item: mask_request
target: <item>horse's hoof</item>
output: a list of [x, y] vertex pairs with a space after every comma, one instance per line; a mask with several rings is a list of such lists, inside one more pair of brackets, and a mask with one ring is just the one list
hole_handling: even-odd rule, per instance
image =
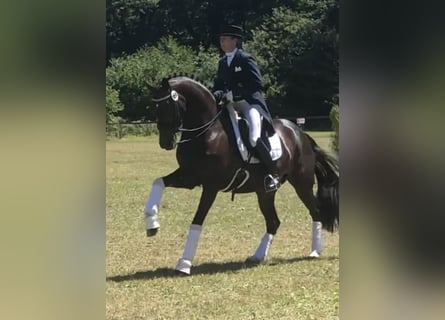
[[175, 270], [175, 273], [177, 276], [184, 277], [190, 276], [190, 270], [189, 273], [178, 270]]
[[175, 269], [177, 273], [181, 273], [183, 275], [190, 275], [191, 269], [191, 265], [192, 267], [191, 261], [182, 258], [180, 258]]
[[320, 254], [316, 251], [318, 250], [314, 250], [310, 253], [309, 257], [312, 258], [319, 258]]
[[249, 257], [245, 260], [246, 265], [247, 264], [252, 265], [258, 265], [264, 262], [265, 260], [266, 259], [262, 259], [255, 256], [251, 256]]
[[153, 229], [147, 229], [146, 232], [147, 237], [155, 236], [157, 233], [159, 229], [160, 228], [157, 228]]

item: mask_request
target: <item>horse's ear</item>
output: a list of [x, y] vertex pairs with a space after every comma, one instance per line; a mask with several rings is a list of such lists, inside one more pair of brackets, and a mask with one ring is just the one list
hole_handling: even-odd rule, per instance
[[152, 84], [148, 82], [146, 83], [148, 88], [150, 89], [148, 90], [154, 91], [158, 89], [158, 88], [152, 85]]
[[163, 78], [161, 83], [162, 87], [166, 87], [165, 88], [169, 87], [169, 78], [165, 77], [166, 78]]

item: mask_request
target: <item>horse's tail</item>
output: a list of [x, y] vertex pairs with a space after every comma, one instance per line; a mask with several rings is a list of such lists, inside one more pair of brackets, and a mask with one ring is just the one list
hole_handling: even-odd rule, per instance
[[312, 137], [306, 134], [311, 143], [313, 149], [315, 153], [315, 173], [318, 185], [317, 192], [317, 204], [323, 228], [331, 232], [332, 232], [339, 226], [339, 175], [336, 173], [339, 172], [339, 167], [337, 159], [329, 155], [318, 146]]

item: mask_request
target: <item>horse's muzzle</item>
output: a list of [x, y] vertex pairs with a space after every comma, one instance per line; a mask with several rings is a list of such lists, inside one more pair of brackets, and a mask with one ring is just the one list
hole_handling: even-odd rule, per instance
[[174, 133], [172, 134], [161, 134], [160, 132], [159, 139], [159, 143], [161, 148], [167, 150], [171, 150], [175, 148], [177, 144], [176, 141], [176, 137]]
[[164, 145], [166, 146], [161, 145], [161, 148], [167, 150], [167, 151], [172, 150], [177, 146], [175, 145], [171, 144], [173, 145]]

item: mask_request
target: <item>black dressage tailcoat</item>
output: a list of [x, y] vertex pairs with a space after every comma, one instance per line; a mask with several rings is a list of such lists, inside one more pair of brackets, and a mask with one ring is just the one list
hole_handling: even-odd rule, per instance
[[229, 67], [227, 64], [227, 56], [224, 56], [219, 62], [217, 74], [214, 84], [213, 91], [224, 91], [222, 92], [232, 91], [234, 100], [246, 100], [250, 105], [259, 106], [259, 111], [270, 121], [271, 116], [262, 93], [264, 88], [262, 80], [262, 77], [255, 60], [252, 56], [241, 49], [238, 48]]

